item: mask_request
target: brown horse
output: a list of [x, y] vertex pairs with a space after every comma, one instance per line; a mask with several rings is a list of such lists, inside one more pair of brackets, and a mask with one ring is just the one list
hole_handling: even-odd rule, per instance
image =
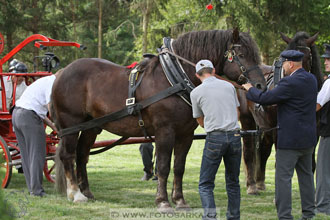
[[[243, 137], [244, 155], [244, 160], [246, 167], [247, 194], [257, 194], [259, 190], [265, 190], [265, 181], [266, 163], [271, 151], [273, 143], [276, 147], [277, 134], [276, 130], [271, 130], [263, 133], [259, 140], [256, 140], [255, 137], [249, 136]], [[239, 98], [241, 105], [241, 116], [240, 118], [243, 129], [255, 129], [257, 124], [260, 129], [266, 130], [277, 127], [277, 113], [276, 106], [263, 106], [264, 111], [255, 108], [255, 104], [253, 102], [246, 100], [245, 92], [241, 90], [242, 91], [238, 91]], [[323, 82], [321, 71], [320, 59], [315, 45], [314, 44], [317, 38], [318, 33], [311, 37], [305, 32], [298, 32], [292, 39], [281, 33], [281, 37], [288, 45], [286, 49], [294, 49], [303, 52], [305, 55], [303, 59], [303, 67], [308, 71], [314, 74], [318, 82], [319, 90]], [[264, 73], [269, 73], [270, 69], [266, 66], [261, 67]], [[257, 141], [259, 141], [259, 145], [257, 149], [255, 145]], [[313, 167], [315, 167], [315, 157], [313, 157]]]
[[[67, 128], [92, 119], [97, 118], [124, 108], [128, 93], [128, 79], [130, 71], [126, 68], [105, 60], [93, 58], [76, 60], [64, 68], [62, 74], [54, 81], [52, 96], [52, 111], [59, 129]], [[172, 210], [168, 199], [167, 188], [167, 181], [170, 170], [171, 154], [174, 150], [174, 176], [172, 194], [172, 200], [177, 209], [190, 208], [184, 199], [182, 187], [182, 182], [187, 154], [193, 141], [194, 131], [197, 126], [196, 120], [192, 119], [192, 108], [177, 95], [172, 95], [153, 104], [142, 110], [142, 117], [148, 134], [155, 136], [158, 176], [158, 182], [156, 198], [155, 202], [159, 210], [165, 212]], [[252, 83], [261, 89], [266, 89], [266, 84], [260, 69], [255, 67], [260, 63], [259, 51], [255, 43], [248, 33], [239, 32], [235, 30], [218, 30], [191, 32], [184, 34], [172, 42], [174, 53], [195, 63], [202, 59], [208, 59], [212, 61], [218, 74], [223, 73], [231, 80], [237, 81], [242, 72], [237, 63], [228, 60], [228, 51], [237, 56], [241, 65], [250, 70], [247, 76]], [[67, 186], [67, 197], [74, 202], [85, 201], [93, 196], [89, 188], [86, 167], [90, 150], [100, 129], [90, 129], [83, 132], [67, 135], [61, 139], [62, 145], [58, 154], [63, 163]], [[140, 67], [144, 72], [144, 76], [140, 85], [136, 91], [136, 100], [141, 101], [171, 86], [170, 85], [161, 67], [158, 55], [143, 62]], [[120, 120], [104, 124], [101, 128], [115, 134], [127, 137], [144, 135], [138, 124], [138, 116], [131, 115]], [[193, 66], [182, 63], [183, 68], [195, 86], [201, 83], [195, 75], [195, 70]], [[60, 181], [61, 176], [57, 176], [56, 181]], [[76, 173], [73, 167], [76, 161]]]

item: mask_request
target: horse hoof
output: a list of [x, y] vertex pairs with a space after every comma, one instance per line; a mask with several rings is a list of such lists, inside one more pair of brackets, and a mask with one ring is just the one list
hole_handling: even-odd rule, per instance
[[170, 204], [168, 203], [170, 202], [164, 202], [166, 201], [159, 203], [157, 206], [157, 211], [161, 213], [174, 213], [174, 211]]
[[257, 190], [261, 190], [262, 191], [266, 190], [266, 187], [265, 183], [257, 183]]
[[79, 191], [74, 195], [74, 199], [73, 202], [76, 203], [83, 202], [87, 202], [88, 200], [89, 199], [85, 196]]
[[259, 194], [257, 189], [256, 185], [250, 185], [247, 189], [247, 194], [252, 195], [258, 195]]
[[178, 200], [175, 202], [176, 206], [176, 211], [191, 211], [191, 209], [189, 205], [183, 200], [185, 199], [181, 199], [179, 200]]

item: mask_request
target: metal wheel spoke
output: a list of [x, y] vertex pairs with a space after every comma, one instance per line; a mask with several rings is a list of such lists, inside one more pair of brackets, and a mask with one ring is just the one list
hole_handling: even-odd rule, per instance
[[55, 166], [55, 165], [54, 163], [48, 171], [49, 174], [54, 170]]

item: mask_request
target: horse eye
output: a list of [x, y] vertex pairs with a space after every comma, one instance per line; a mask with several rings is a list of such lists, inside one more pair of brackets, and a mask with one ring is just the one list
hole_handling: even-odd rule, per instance
[[241, 58], [244, 58], [244, 54], [240, 53], [242, 54], [239, 54], [240, 59]]

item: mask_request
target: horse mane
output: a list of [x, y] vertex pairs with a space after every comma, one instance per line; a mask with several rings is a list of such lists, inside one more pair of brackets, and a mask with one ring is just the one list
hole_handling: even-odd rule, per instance
[[[208, 59], [212, 61], [215, 67], [218, 71], [223, 69], [224, 64], [225, 60], [224, 53], [229, 49], [228, 46], [233, 40], [233, 30], [229, 29], [230, 30], [217, 30], [195, 31], [186, 33], [180, 36], [175, 40], [173, 42], [173, 46], [175, 53], [195, 63], [202, 59]], [[245, 55], [251, 57], [255, 63], [260, 64], [261, 62], [258, 48], [255, 42], [248, 33], [240, 32], [239, 35], [240, 41], [239, 43], [247, 50]]]
[[[318, 89], [319, 91], [321, 87], [324, 80], [321, 72], [321, 66], [320, 57], [317, 48], [315, 44], [314, 44], [310, 47], [311, 49], [312, 58], [311, 73], [316, 77], [318, 84]], [[311, 37], [310, 36], [308, 33], [304, 32], [300, 31], [302, 32], [297, 32], [289, 44], [288, 43], [287, 49], [296, 49], [298, 45], [299, 46], [304, 45], [304, 43], [302, 43], [302, 41], [307, 39]]]

